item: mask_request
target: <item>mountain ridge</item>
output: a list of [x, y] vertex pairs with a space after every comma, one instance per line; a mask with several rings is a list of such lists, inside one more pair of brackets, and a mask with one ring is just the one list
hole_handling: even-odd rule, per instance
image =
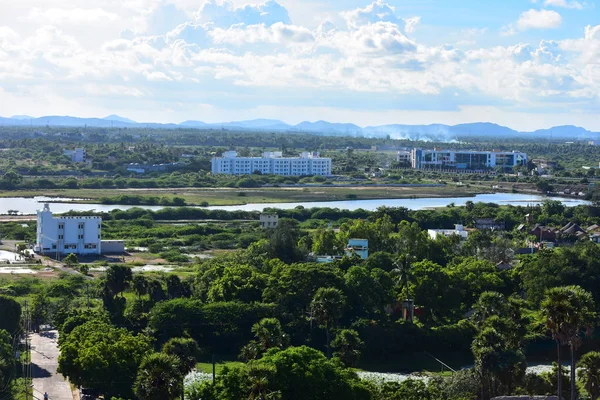
[[41, 126], [132, 128], [174, 129], [180, 128], [240, 130], [244, 131], [266, 131], [296, 133], [309, 133], [327, 136], [388, 137], [395, 139], [403, 139], [433, 141], [453, 141], [459, 136], [516, 137], [548, 137], [576, 139], [580, 140], [597, 138], [600, 134], [575, 125], [565, 125], [544, 129], [539, 129], [531, 132], [519, 131], [492, 122], [478, 122], [453, 125], [441, 124], [416, 125], [406, 124], [392, 124], [362, 127], [352, 123], [338, 123], [321, 120], [315, 121], [304, 121], [293, 126], [277, 119], [257, 119], [216, 123], [208, 123], [197, 120], [188, 120], [178, 124], [168, 123], [137, 122], [133, 120], [113, 114], [103, 118], [85, 118], [69, 116], [58, 116], [54, 115], [35, 118], [24, 115], [18, 115], [8, 118], [0, 117], [0, 126]]

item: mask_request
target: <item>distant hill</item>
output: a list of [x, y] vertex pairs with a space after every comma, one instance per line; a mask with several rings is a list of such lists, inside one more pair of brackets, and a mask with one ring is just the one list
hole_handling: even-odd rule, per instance
[[136, 124], [137, 122], [130, 119], [118, 116], [113, 114], [103, 118], [105, 120], [111, 121], [115, 121], [133, 124]]
[[81, 118], [69, 116], [48, 116], [37, 118], [33, 118], [26, 115], [18, 115], [10, 118], [0, 117], [0, 126], [48, 126], [126, 128], [140, 127], [158, 129], [172, 129], [181, 128], [253, 131], [287, 132], [291, 134], [304, 132], [319, 135], [328, 136], [389, 137], [393, 139], [401, 139], [450, 142], [455, 140], [459, 137], [471, 136], [500, 138], [523, 137], [563, 138], [567, 140], [576, 140], [597, 139], [599, 133], [591, 132], [583, 128], [571, 125], [559, 126], [547, 129], [541, 129], [534, 132], [520, 132], [507, 127], [492, 123], [486, 122], [469, 123], [456, 125], [432, 124], [428, 125], [414, 125], [394, 124], [375, 126], [361, 127], [351, 123], [336, 123], [320, 120], [315, 122], [305, 121], [293, 126], [279, 120], [271, 119], [259, 119], [214, 123], [208, 123], [196, 120], [188, 120], [179, 124], [141, 123], [114, 114], [103, 118]]
[[566, 137], [574, 139], [584, 139], [599, 135], [596, 133], [594, 133], [583, 128], [571, 125], [566, 125], [564, 126], [559, 126], [548, 129], [542, 129], [534, 131], [533, 135], [541, 136], [545, 136]]

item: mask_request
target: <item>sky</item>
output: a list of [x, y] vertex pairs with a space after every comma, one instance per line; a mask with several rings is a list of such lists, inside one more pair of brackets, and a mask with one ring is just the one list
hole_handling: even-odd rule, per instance
[[353, 0], [107, 0], [0, 0], [0, 115], [7, 117], [13, 115], [103, 117], [113, 113], [142, 122], [181, 122], [187, 120], [218, 122], [263, 118], [279, 119], [293, 124], [305, 121], [353, 122], [359, 125], [457, 123], [488, 121], [526, 131], [570, 124], [600, 132], [600, 5], [593, 0], [378, 0], [374, 2]]

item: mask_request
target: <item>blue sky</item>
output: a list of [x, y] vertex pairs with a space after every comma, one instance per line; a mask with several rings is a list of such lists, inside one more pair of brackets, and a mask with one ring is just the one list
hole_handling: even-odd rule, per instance
[[600, 131], [600, 12], [594, 0], [507, 0], [503, 1], [393, 0], [364, 1], [232, 0], [5, 0], [0, 3], [0, 115], [26, 114], [35, 116], [50, 115], [103, 116], [114, 113], [140, 121], [179, 122], [190, 119], [212, 122], [260, 118], [277, 118], [289, 123], [322, 119], [338, 122], [352, 122], [362, 126], [395, 123], [415, 124], [490, 121], [526, 131], [569, 123]]

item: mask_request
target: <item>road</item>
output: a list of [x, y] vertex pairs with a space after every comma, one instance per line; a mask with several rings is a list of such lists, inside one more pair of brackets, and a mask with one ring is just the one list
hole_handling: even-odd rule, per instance
[[50, 400], [73, 400], [73, 396], [70, 385], [61, 374], [57, 373], [59, 351], [57, 346], [58, 330], [43, 331], [38, 334], [31, 334], [31, 353], [34, 399], [43, 399], [43, 394], [47, 392]]

